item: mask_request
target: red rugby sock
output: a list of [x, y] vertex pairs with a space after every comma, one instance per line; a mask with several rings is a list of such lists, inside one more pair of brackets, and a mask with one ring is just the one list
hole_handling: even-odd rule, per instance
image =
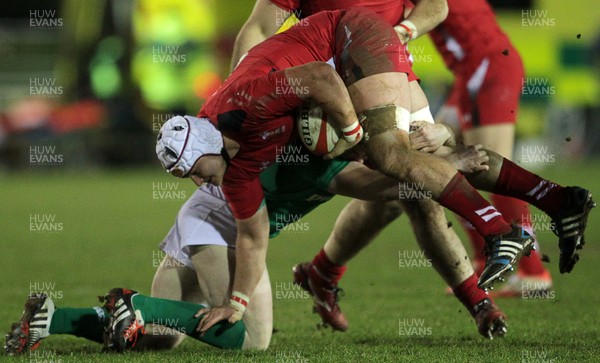
[[516, 198], [531, 204], [535, 206], [546, 213], [551, 214], [558, 212], [566, 202], [566, 191], [564, 187], [542, 178], [518, 166], [509, 160], [504, 158], [498, 179], [494, 188], [493, 192], [499, 194]]
[[471, 315], [474, 316], [474, 312], [473, 309], [475, 305], [484, 299], [491, 299], [487, 293], [483, 290], [477, 287], [478, 280], [478, 276], [475, 274], [473, 274], [459, 285], [453, 288], [453, 291], [455, 295], [460, 301], [468, 310]]
[[511, 227], [502, 217], [502, 215], [484, 198], [476, 191], [460, 173], [457, 173], [451, 180], [442, 192], [440, 196], [437, 200], [440, 204], [464, 218], [475, 227], [478, 232], [484, 237], [492, 235], [502, 234], [510, 231]]
[[313, 259], [312, 264], [316, 267], [319, 276], [334, 284], [336, 284], [342, 277], [346, 270], [346, 266], [341, 266], [332, 262], [327, 256], [323, 248]]

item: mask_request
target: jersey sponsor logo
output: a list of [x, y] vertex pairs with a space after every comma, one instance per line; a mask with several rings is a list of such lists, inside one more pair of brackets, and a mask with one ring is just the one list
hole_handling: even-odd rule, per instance
[[285, 127], [287, 126], [283, 125], [275, 129], [267, 131], [264, 131], [264, 132], [260, 134], [260, 136], [263, 140], [267, 140], [275, 136], [284, 134], [285, 133], [287, 128]]

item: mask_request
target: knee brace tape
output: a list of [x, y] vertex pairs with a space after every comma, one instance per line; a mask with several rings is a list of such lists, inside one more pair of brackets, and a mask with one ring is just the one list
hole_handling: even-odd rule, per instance
[[359, 115], [359, 119], [362, 119], [362, 126], [365, 133], [364, 137], [366, 142], [370, 138], [391, 130], [401, 130], [409, 132], [409, 127], [410, 113], [407, 109], [394, 105], [387, 105], [383, 106], [375, 107], [364, 111]]
[[430, 110], [429, 106], [427, 106], [410, 114], [410, 122], [417, 121], [425, 121], [431, 123], [435, 123], [434, 120], [433, 116]]

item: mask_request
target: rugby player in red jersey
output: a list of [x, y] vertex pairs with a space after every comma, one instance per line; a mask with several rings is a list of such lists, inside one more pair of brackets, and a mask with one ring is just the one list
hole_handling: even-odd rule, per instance
[[[371, 240], [388, 222], [399, 209], [392, 206], [386, 209], [379, 204], [360, 201], [351, 201], [340, 216], [333, 231], [324, 248], [313, 260], [312, 265], [320, 265], [320, 269], [330, 274], [325, 280], [321, 279], [319, 283], [313, 281], [313, 285], [318, 285], [318, 289], [311, 289], [317, 303], [317, 310], [325, 321], [334, 327], [343, 330], [347, 327], [347, 323], [337, 304], [337, 282], [345, 271], [344, 264]], [[274, 32], [287, 16], [291, 14], [301, 17], [311, 14], [306, 12], [330, 9], [336, 6], [353, 6], [356, 2], [344, 2], [285, 0], [258, 0], [251, 15], [237, 37], [232, 65], [237, 63], [237, 59], [245, 50], [258, 43]], [[366, 1], [361, 1], [361, 5], [378, 12], [394, 27], [403, 43], [426, 32], [443, 20], [447, 12], [446, 1], [434, 0], [424, 0], [418, 1], [412, 12], [403, 21], [403, 12], [397, 10], [403, 7], [404, 3], [393, 1]], [[430, 151], [452, 138], [452, 132], [445, 127], [434, 129], [427, 125], [411, 135], [411, 141], [416, 148], [425, 151]], [[418, 109], [415, 105], [427, 105], [427, 101], [416, 81], [416, 76], [409, 77], [412, 96], [412, 107], [411, 121], [427, 120], [428, 108]], [[295, 280], [305, 286], [309, 285], [304, 281], [308, 275], [309, 264], [302, 264], [295, 267]], [[577, 259], [572, 248], [570, 252], [563, 253], [565, 264], [571, 267]], [[572, 240], [561, 244], [573, 246], [580, 243]], [[444, 253], [444, 246], [433, 246], [440, 253]], [[477, 278], [474, 274], [464, 281], [469, 282]], [[569, 239], [564, 232], [560, 240]], [[313, 280], [317, 280], [318, 275], [313, 273]], [[507, 162], [505, 170], [513, 164]], [[491, 257], [489, 266], [494, 263]], [[490, 279], [485, 276], [484, 283]], [[489, 269], [485, 275], [490, 276]], [[487, 254], [494, 257], [492, 252]]]
[[[352, 200], [344, 209], [337, 220], [334, 228], [324, 247], [317, 255], [312, 264], [305, 263], [294, 267], [294, 280], [310, 291], [315, 301], [315, 308], [325, 323], [337, 330], [347, 330], [348, 324], [338, 305], [338, 283], [345, 271], [344, 265], [363, 248], [371, 242], [379, 232], [403, 211], [397, 201], [387, 202], [383, 208], [382, 203], [357, 200]], [[270, 36], [290, 23], [290, 19], [308, 16], [319, 11], [349, 8], [353, 6], [363, 6], [379, 14], [392, 26], [397, 25], [396, 30], [404, 44], [410, 38], [429, 31], [443, 20], [447, 13], [446, 0], [420, 0], [407, 19], [403, 18], [406, 11], [404, 1], [391, 0], [341, 1], [320, 0], [312, 1], [290, 0], [258, 0], [251, 14], [237, 36], [232, 57], [232, 68], [237, 64], [241, 56], [252, 47]], [[446, 236], [446, 243], [437, 244], [443, 239], [430, 239], [430, 243], [420, 245], [426, 254], [431, 257], [435, 267], [456, 291], [457, 297], [466, 304], [470, 312], [482, 300], [488, 298], [484, 293], [474, 295], [468, 286], [474, 285], [478, 278], [466, 260], [459, 259], [458, 271], [436, 263], [450, 256], [467, 256], [460, 239], [453, 233]], [[411, 93], [411, 112], [410, 121], [423, 120], [434, 122], [426, 98], [417, 81], [416, 75], [412, 72], [409, 76], [409, 85]], [[408, 204], [409, 207], [419, 209], [413, 212], [429, 220], [438, 219], [438, 230], [432, 234], [444, 234], [446, 223], [442, 207], [432, 201], [422, 201], [422, 204]], [[404, 60], [409, 59], [409, 55], [405, 47], [401, 47]], [[497, 311], [489, 311], [489, 319], [498, 318]], [[324, 272], [317, 274], [313, 269], [318, 267]], [[483, 318], [481, 324], [490, 325]], [[405, 30], [410, 29], [410, 36]], [[432, 152], [434, 148], [424, 151]]]
[[[444, 22], [428, 33], [448, 68], [454, 76], [454, 84], [445, 106], [438, 112], [437, 121], [452, 127], [456, 135], [461, 135], [466, 144], [483, 144], [485, 148], [495, 151], [508, 159], [512, 158], [515, 133], [515, 125], [524, 76], [523, 65], [519, 54], [497, 22], [492, 9], [486, 0], [448, 0], [449, 13]], [[520, 260], [518, 273], [497, 294], [503, 296], [521, 296], [522, 290], [528, 286], [550, 289], [552, 284], [550, 273], [542, 264], [539, 255], [535, 250], [531, 255]], [[491, 198], [494, 205], [506, 219], [519, 223], [534, 237], [529, 209], [526, 202], [492, 193]], [[474, 248], [477, 270], [482, 271], [485, 264], [484, 248], [485, 242], [472, 226], [461, 219], [463, 226], [467, 232]], [[565, 272], [565, 264], [561, 264], [561, 272]]]
[[[334, 125], [342, 129], [344, 135], [330, 156], [334, 156], [356, 143], [362, 130], [357, 124], [352, 106], [364, 117], [366, 154], [378, 170], [399, 180], [423, 183], [435, 200], [466, 218], [486, 237], [490, 258], [488, 278], [479, 284], [487, 286], [509, 269], [514, 262], [531, 247], [532, 238], [517, 227], [511, 227], [493, 207], [488, 204], [448, 162], [427, 154], [413, 151], [408, 144], [408, 110], [401, 105], [410, 106], [406, 65], [401, 63], [399, 40], [391, 27], [376, 15], [363, 9], [356, 8], [347, 11], [323, 12], [306, 19], [305, 24], [273, 37], [252, 49], [222, 86], [207, 102], [199, 114], [205, 125], [214, 125], [223, 136], [223, 144], [207, 140], [201, 135], [189, 135], [190, 127], [168, 123], [163, 126], [165, 131], [176, 132], [163, 142], [167, 147], [158, 154], [166, 169], [176, 176], [188, 176], [197, 183], [222, 184], [238, 226], [235, 275], [230, 305], [205, 310], [200, 326], [203, 332], [222, 318], [233, 322], [239, 320], [264, 268], [268, 225], [257, 174], [276, 159], [277, 147], [288, 143], [293, 123], [290, 113], [307, 98], [312, 98], [329, 113]], [[533, 197], [525, 195], [532, 190], [512, 186], [509, 180], [497, 179], [496, 190], [523, 198], [537, 200], [537, 204], [550, 203], [548, 199], [566, 198], [566, 189], [528, 173], [529, 178], [537, 178], [540, 188], [535, 189]], [[586, 191], [585, 200], [572, 202], [570, 214], [579, 208], [577, 241], [580, 241], [591, 200]], [[336, 55], [336, 69], [347, 88], [349, 96], [342, 91], [329, 88], [335, 95], [325, 92], [318, 86], [340, 85], [340, 76], [324, 62]], [[290, 84], [295, 84], [292, 92], [285, 91]], [[540, 190], [545, 196], [536, 199]], [[489, 173], [481, 178], [494, 177]]]
[[[389, 223], [403, 211], [398, 202], [387, 202], [387, 207], [382, 209], [382, 203], [357, 200], [353, 200], [344, 209], [337, 221], [334, 229], [326, 244], [313, 261], [315, 265], [303, 264], [294, 267], [294, 275], [296, 282], [310, 291], [315, 301], [315, 307], [325, 323], [337, 330], [346, 330], [348, 326], [347, 320], [338, 307], [337, 284], [346, 269], [342, 266], [369, 243]], [[249, 18], [242, 28], [236, 40], [232, 60], [233, 67], [245, 51], [273, 34], [290, 14], [300, 17], [320, 11], [362, 6], [379, 13], [391, 25], [397, 25], [404, 20], [405, 7], [402, 1], [379, 0], [363, 1], [330, 1], [258, 0]], [[421, 201], [420, 204], [407, 204], [426, 220], [437, 220], [438, 229], [429, 232], [435, 235], [445, 234], [446, 239], [445, 243], [436, 243], [444, 238], [431, 238], [429, 243], [419, 245], [431, 259], [435, 267], [456, 291], [457, 296], [473, 315], [475, 306], [489, 297], [482, 291], [475, 295], [470, 288], [475, 285], [478, 278], [469, 265], [469, 261], [455, 256], [466, 256], [466, 252], [461, 242], [454, 233], [448, 234], [443, 209], [434, 201]], [[418, 2], [417, 7], [403, 23], [407, 28], [413, 29], [411, 36], [427, 32], [444, 19], [447, 9], [445, 0], [423, 0]], [[420, 87], [414, 74], [409, 74], [409, 83], [411, 94], [411, 121], [420, 120], [433, 120], [429, 109], [427, 100]], [[484, 332], [492, 321], [501, 317], [501, 313], [491, 303], [485, 312], [479, 311], [478, 324]], [[443, 264], [447, 257], [459, 261], [459, 266], [449, 268]], [[324, 272], [319, 275], [310, 267], [319, 268]], [[404, 60], [410, 56], [402, 46]], [[396, 27], [400, 33], [404, 28]], [[415, 23], [420, 27], [417, 31]], [[320, 277], [327, 276], [327, 280]]]

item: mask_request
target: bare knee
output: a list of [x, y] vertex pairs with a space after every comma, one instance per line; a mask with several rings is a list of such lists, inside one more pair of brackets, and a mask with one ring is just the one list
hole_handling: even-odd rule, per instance
[[268, 337], [264, 335], [260, 336], [253, 336], [251, 337], [247, 335], [243, 345], [242, 350], [265, 350], [269, 348], [271, 335], [269, 333]]

